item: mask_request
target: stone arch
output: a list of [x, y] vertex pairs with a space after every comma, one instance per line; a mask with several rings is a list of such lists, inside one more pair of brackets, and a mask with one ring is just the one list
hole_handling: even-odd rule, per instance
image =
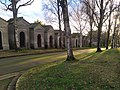
[[76, 38], [76, 47], [78, 47], [78, 40]]
[[61, 48], [62, 47], [61, 42], [61, 36], [59, 39], [59, 47]]
[[65, 45], [66, 42], [65, 41], [65, 36], [63, 39], [63, 47], [67, 47]]
[[38, 47], [39, 47], [43, 46], [41, 44], [41, 35], [39, 33], [37, 36], [37, 41]]
[[0, 49], [3, 49], [2, 44], [2, 34], [0, 30]]
[[20, 32], [20, 47], [25, 47], [25, 33], [24, 32]]
[[57, 45], [57, 39], [55, 39], [55, 48], [59, 47]]
[[53, 46], [53, 39], [52, 34], [49, 38], [49, 45], [51, 49]]

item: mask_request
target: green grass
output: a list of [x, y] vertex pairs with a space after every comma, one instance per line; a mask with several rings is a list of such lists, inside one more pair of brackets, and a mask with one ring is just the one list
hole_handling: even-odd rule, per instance
[[[60, 51], [66, 51], [66, 48], [65, 49], [21, 49], [21, 50], [15, 51], [16, 50], [0, 51], [0, 58], [3, 58], [3, 57], [14, 57], [14, 56], [32, 55], [32, 54], [35, 55], [35, 54], [44, 54], [44, 53], [51, 53], [51, 52], [60, 52]], [[79, 50], [82, 50], [82, 49], [90, 49], [90, 48], [87, 47], [84, 47], [84, 48], [73, 48], [73, 50], [79, 49]], [[92, 48], [91, 49], [92, 49]]]
[[64, 49], [42, 49], [38, 50], [40, 49], [36, 50], [38, 49], [34, 50], [30, 49], [31, 50], [24, 49], [23, 50], [19, 50], [17, 51], [13, 50], [5, 51], [0, 51], [0, 58], [4, 57], [8, 57], [19, 56], [23, 55], [36, 54], [46, 53], [51, 52], [64, 51], [66, 50]]
[[0, 90], [7, 90], [7, 87], [12, 80], [14, 78], [12, 77], [7, 79], [1, 80], [0, 81]]
[[[71, 62], [51, 63], [46, 65], [40, 66], [36, 68], [31, 69], [23, 75], [22, 76], [18, 84], [18, 90], [120, 90], [120, 49], [113, 49], [105, 51], [98, 53], [93, 52], [93, 51], [89, 49], [86, 51], [76, 51], [75, 54], [76, 58], [80, 60], [79, 61]], [[84, 53], [79, 53], [82, 52]]]
[[[34, 55], [24, 56], [14, 57], [8, 58], [4, 58], [0, 59], [0, 75], [2, 75], [6, 78], [7, 76], [8, 78], [10, 74], [11, 77], [11, 73], [16, 72], [18, 72], [28, 70], [28, 69], [39, 65], [38, 72], [41, 68], [41, 70], [47, 68], [48, 68], [64, 61], [66, 57], [66, 51], [64, 52], [60, 52], [50, 53], [40, 54]], [[74, 55], [75, 53], [76, 57], [80, 55], [82, 53], [82, 57], [83, 57], [88, 54], [92, 51], [93, 52], [96, 50], [94, 49], [84, 49], [80, 50], [75, 50]], [[1, 82], [0, 85], [0, 90], [4, 90], [4, 88], [6, 88], [8, 84], [7, 80], [8, 81], [9, 80], [10, 83], [11, 80], [10, 79], [5, 79], [5, 80], [0, 81]], [[34, 71], [35, 73], [37, 69], [36, 68], [31, 70], [32, 74]], [[3, 51], [6, 52], [12, 52], [10, 51]], [[84, 53], [86, 54], [83, 55], [83, 53]], [[24, 51], [19, 51], [22, 52]], [[6, 75], [7, 74], [9, 75]]]
[[[10, 73], [22, 71], [27, 70], [34, 67], [39, 65], [44, 64], [51, 62], [60, 61], [64, 61], [66, 58], [66, 51], [62, 52], [47, 53], [34, 55], [21, 56], [17, 57], [5, 58], [0, 59], [0, 75], [8, 74]], [[79, 56], [79, 54], [84, 53], [90, 53], [92, 50], [92, 52], [96, 50], [94, 49], [86, 49], [82, 50], [75, 50], [74, 54], [77, 56]]]

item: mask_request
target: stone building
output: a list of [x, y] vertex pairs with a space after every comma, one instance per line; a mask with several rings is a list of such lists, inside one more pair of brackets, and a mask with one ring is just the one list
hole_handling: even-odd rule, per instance
[[44, 42], [45, 44], [44, 39], [45, 35], [44, 34], [45, 29], [39, 24], [41, 23], [32, 23], [30, 26], [30, 47], [33, 48], [37, 48], [35, 49], [40, 48], [44, 48], [45, 47]]
[[[19, 48], [30, 48], [30, 46], [29, 41], [30, 43], [29, 38], [29, 26], [30, 26], [29, 22], [26, 21], [23, 17], [19, 17], [18, 19], [17, 17], [17, 33], [19, 45]], [[14, 28], [13, 23], [13, 19], [9, 19], [11, 20], [8, 20], [8, 24], [9, 22], [8, 27], [9, 41], [10, 48], [13, 49], [15, 48], [14, 35], [14, 31], [13, 26]]]
[[73, 33], [72, 36], [72, 47], [76, 48], [81, 47], [82, 47], [82, 34], [78, 33]]
[[66, 40], [65, 36], [65, 32], [63, 31], [61, 31], [61, 38], [60, 35], [60, 30], [54, 30], [55, 34], [55, 48], [65, 48], [66, 46], [66, 41], [65, 38]]
[[60, 48], [61, 47], [61, 43], [60, 39], [61, 41], [60, 34], [60, 30], [56, 30], [54, 31], [55, 33], [54, 37], [55, 35], [55, 48]]
[[[18, 19], [17, 17], [17, 23], [16, 28], [17, 32], [16, 34], [18, 42], [18, 48], [24, 48], [22, 49], [27, 48], [27, 49], [29, 48], [33, 49], [46, 48], [65, 48], [67, 47], [67, 43], [66, 38], [65, 31], [63, 31], [62, 30], [61, 35], [59, 30], [54, 30], [52, 26], [50, 25], [42, 25], [39, 23], [31, 23], [31, 24], [24, 19], [23, 17], [19, 17]], [[15, 49], [14, 30], [13, 19], [9, 19], [7, 23], [4, 19], [0, 18], [0, 49], [7, 50], [10, 48], [11, 49]], [[82, 47], [82, 34], [74, 33], [72, 35], [72, 46], [76, 48], [77, 47]]]
[[88, 47], [89, 45], [89, 40], [88, 36], [83, 36], [82, 41], [82, 47]]
[[62, 36], [63, 44], [63, 48], [66, 48], [67, 46], [66, 38], [65, 31], [62, 31]]
[[45, 37], [44, 35], [45, 48], [54, 48], [55, 47], [54, 40], [54, 30], [52, 26], [50, 25], [43, 25], [42, 25], [44, 29], [45, 27], [44, 33]]
[[0, 18], [0, 49], [5, 50], [9, 50], [8, 36], [8, 25], [7, 21], [3, 20], [5, 19]]

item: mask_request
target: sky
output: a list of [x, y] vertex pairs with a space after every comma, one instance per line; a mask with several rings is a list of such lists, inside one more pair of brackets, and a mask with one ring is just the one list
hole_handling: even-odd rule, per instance
[[[34, 1], [31, 5], [23, 7], [20, 8], [18, 12], [18, 17], [22, 17], [29, 22], [32, 23], [38, 19], [39, 20], [46, 24], [50, 24], [51, 23], [46, 23], [45, 20], [44, 15], [42, 9], [42, 1], [45, 1], [43, 0], [34, 0]], [[0, 4], [0, 17], [6, 20], [8, 20], [13, 17], [12, 12], [3, 10], [5, 7], [4, 6]], [[54, 29], [58, 29], [58, 25], [57, 27], [56, 24], [52, 24], [52, 25]], [[22, 0], [20, 1], [24, 1], [24, 2], [28, 0]], [[116, 0], [116, 1], [120, 1], [120, 0]], [[73, 28], [72, 31], [73, 33]]]
[[[42, 0], [34, 0], [34, 1], [31, 5], [23, 7], [20, 8], [18, 12], [18, 17], [22, 17], [29, 22], [32, 23], [38, 19], [39, 20], [43, 22], [44, 23], [45, 23], [44, 16], [42, 9]], [[6, 20], [8, 20], [13, 17], [12, 14], [12, 12], [8, 11], [4, 11], [3, 8], [4, 10], [4, 6], [0, 4], [0, 17]]]

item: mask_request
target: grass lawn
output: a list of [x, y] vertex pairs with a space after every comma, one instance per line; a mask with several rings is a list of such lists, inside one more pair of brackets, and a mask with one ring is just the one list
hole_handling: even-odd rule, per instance
[[[79, 61], [69, 62], [56, 62], [41, 66], [31, 69], [24, 74], [20, 79], [18, 83], [18, 90], [120, 90], [120, 49], [111, 49], [109, 50], [98, 53], [97, 53], [90, 51], [85, 52], [87, 53], [83, 53], [75, 52], [76, 58], [80, 60]], [[91, 53], [88, 53], [89, 52]]]
[[[7, 51], [1, 50], [0, 53], [0, 58], [9, 57], [19, 56], [32, 55], [39, 54], [50, 53], [55, 52], [66, 51], [66, 49], [22, 49], [17, 51], [13, 50], [9, 50]], [[75, 50], [80, 49], [78, 50], [82, 49], [80, 50], [87, 49], [91, 49], [87, 47], [82, 47], [84, 48], [76, 48], [72, 49]]]
[[38, 49], [34, 50], [30, 49], [31, 50], [24, 49], [23, 50], [19, 50], [17, 51], [13, 50], [5, 51], [0, 51], [0, 58], [5, 57], [9, 57], [13, 56], [11, 57], [15, 56], [28, 55], [32, 54], [36, 54], [47, 53], [51, 52], [64, 51], [66, 49], [42, 49], [38, 50], [40, 49], [36, 50]]
[[11, 81], [12, 81], [13, 77], [9, 78], [3, 80], [0, 80], [0, 90], [7, 90], [7, 87]]
[[[40, 54], [35, 54], [36, 52], [43, 52], [40, 50], [35, 50], [35, 52], [31, 50], [30, 50], [31, 52], [29, 53], [34, 52], [34, 55], [21, 56], [17, 57], [3, 58], [0, 59], [0, 83], [1, 81], [0, 86], [0, 90], [4, 90], [4, 88], [6, 88], [8, 84], [8, 82], [7, 81], [11, 79], [5, 79], [11, 77], [12, 74], [12, 77], [15, 73], [16, 74], [21, 71], [25, 71], [29, 69], [34, 67], [39, 66], [39, 68], [45, 69], [45, 68], [53, 66], [54, 64], [57, 65], [59, 63], [63, 62], [65, 60], [66, 56], [66, 51], [62, 52], [58, 52], [59, 51], [61, 50], [57, 49], [50, 49], [48, 50], [42, 51], [45, 52], [47, 51], [52, 52], [50, 51], [55, 52], [53, 53], [48, 53]], [[80, 50], [75, 50], [74, 53], [76, 56], [79, 56], [80, 52], [83, 58], [85, 55], [95, 51], [95, 49], [89, 49], [83, 48]], [[17, 51], [2, 51], [1, 50], [0, 54], [1, 56], [1, 52], [3, 53], [4, 52], [6, 55], [15, 55], [21, 53], [27, 54], [25, 53], [30, 51], [28, 50], [22, 50], [24, 51], [15, 52]], [[53, 51], [58, 51], [56, 52]], [[5, 53], [6, 52], [7, 52], [7, 54]], [[8, 54], [9, 53], [11, 54]], [[4, 79], [6, 80], [3, 80]]]

